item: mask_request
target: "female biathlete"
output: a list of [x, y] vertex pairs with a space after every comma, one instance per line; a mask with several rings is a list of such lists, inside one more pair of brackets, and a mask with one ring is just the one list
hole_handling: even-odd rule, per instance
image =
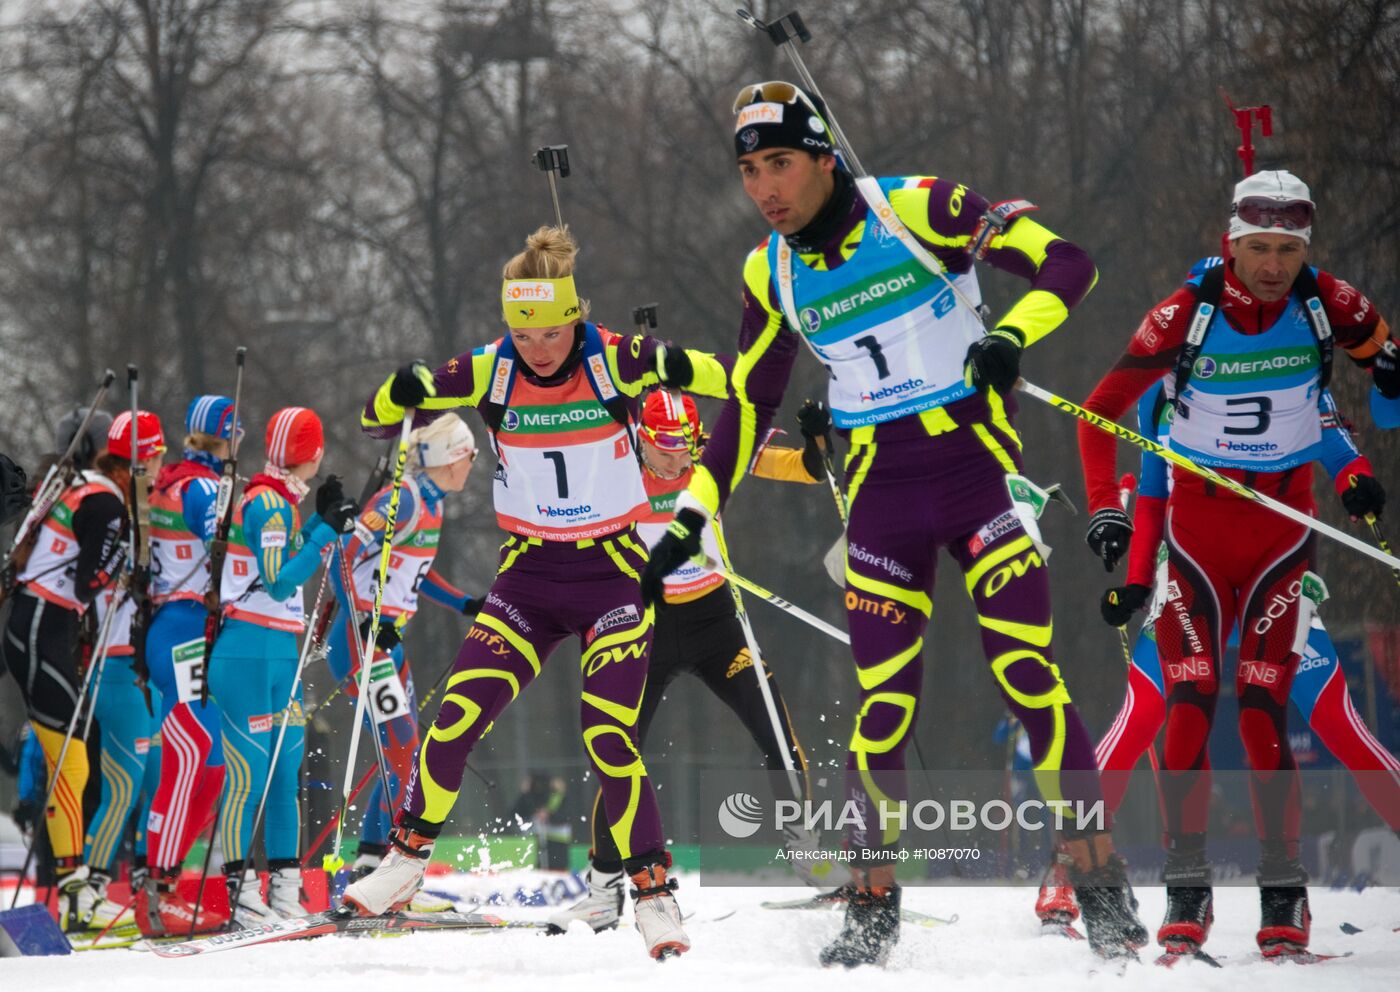
[[[754, 662], [726, 580], [704, 565], [691, 562], [666, 577], [665, 606], [658, 610], [646, 684], [638, 719], [637, 746], [644, 749], [648, 730], [668, 687], [683, 672], [696, 676], [738, 717], [757, 745], [770, 772], [785, 771], [784, 749], [789, 753], [805, 794], [807, 764], [778, 685], [764, 662], [764, 674], [780, 724], [777, 732], [753, 670]], [[639, 452], [649, 506], [637, 529], [648, 547], [658, 541], [674, 516], [675, 500], [691, 479], [692, 461], [703, 447], [702, 427], [694, 401], [661, 389], [648, 394], [643, 406]], [[598, 932], [618, 925], [623, 903], [623, 866], [601, 810], [601, 789], [595, 798], [588, 896], [549, 918], [551, 928], [562, 931], [579, 919]], [[805, 450], [764, 446], [750, 469], [756, 477], [815, 484], [826, 476], [816, 438], [826, 436], [831, 422], [823, 404], [803, 408], [817, 412], [819, 420], [810, 435], [804, 420]], [[705, 552], [719, 562], [722, 534], [718, 525], [706, 532]], [[792, 866], [815, 884], [811, 861], [794, 859]], [[790, 847], [815, 843], [806, 831], [789, 836]]]
[[[403, 629], [417, 610], [420, 596], [461, 614], [474, 617], [482, 602], [453, 587], [433, 568], [443, 523], [446, 494], [463, 491], [478, 451], [471, 430], [455, 413], [447, 413], [409, 435], [409, 473], [403, 481], [382, 608], [375, 662], [391, 659], [402, 691], [378, 692], [373, 681], [367, 707], [380, 706], [381, 714], [365, 713], [378, 726], [394, 796], [386, 797], [377, 774], [366, 802], [354, 872], [358, 878], [376, 869], [387, 851], [393, 809], [403, 800], [402, 790], [419, 744], [416, 698], [411, 670], [402, 645]], [[359, 658], [366, 640], [392, 488], [386, 485], [369, 500], [344, 551], [351, 563], [351, 589], [346, 590], [338, 560], [331, 563], [331, 579], [338, 603], [338, 616], [328, 638], [328, 666], [337, 683], [346, 684], [352, 697], [358, 694]], [[413, 909], [450, 908], [450, 903], [427, 904], [415, 899]]]
[[[125, 424], [122, 436], [97, 456], [94, 468], [82, 472], [44, 520], [28, 561], [22, 566], [2, 647], [6, 666], [18, 681], [34, 731], [44, 752], [52, 793], [46, 819], [61, 895], [60, 924], [67, 930], [82, 930], [111, 923], [116, 909], [104, 901], [105, 878], [81, 863], [84, 853], [82, 795], [90, 773], [87, 752], [76, 732], [59, 768], [57, 764], [87, 670], [78, 636], [87, 608], [116, 580], [126, 558], [125, 538], [128, 530], [127, 499], [131, 482], [129, 413], [112, 422]], [[145, 455], [153, 473], [164, 449], [158, 419], [143, 410], [138, 417], [137, 457]], [[129, 665], [115, 658], [103, 675], [114, 684], [130, 674]]]
[[633, 526], [648, 504], [634, 449], [638, 399], [644, 389], [660, 382], [723, 397], [726, 369], [711, 356], [664, 346], [648, 336], [621, 337], [589, 321], [572, 276], [578, 246], [564, 229], [542, 227], [505, 266], [502, 301], [509, 334], [493, 343], [453, 358], [433, 372], [417, 362], [393, 374], [367, 403], [362, 426], [375, 437], [390, 437], [410, 406], [425, 423], [443, 410], [470, 405], [481, 410], [498, 457], [493, 493], [498, 523], [507, 532], [497, 576], [454, 664], [437, 717], [420, 750], [386, 858], [376, 871], [346, 888], [345, 902], [370, 915], [403, 906], [419, 887], [433, 844], [457, 796], [467, 757], [486, 729], [536, 676], [552, 651], [571, 634], [583, 641], [580, 720], [584, 744], [600, 783], [610, 832], [633, 885], [638, 926], [650, 955], [658, 958], [689, 949], [667, 875], [668, 859], [653, 789], [635, 741], [652, 635], [652, 614], [642, 604], [638, 577], [648, 554]]
[[[330, 479], [316, 493], [316, 512], [300, 527], [297, 510], [321, 464], [324, 448], [322, 425], [314, 411], [292, 406], [276, 412], [266, 429], [266, 467], [249, 481], [235, 511], [221, 585], [223, 625], [211, 654], [208, 675], [211, 694], [221, 715], [226, 774], [219, 815], [232, 917], [239, 925], [252, 926], [304, 913], [300, 903], [299, 821], [298, 784], [305, 740], [300, 688], [291, 695], [298, 658], [297, 636], [304, 631], [302, 585], [316, 569], [328, 544], [352, 528], [359, 509]], [[268, 899], [264, 903], [255, 869], [248, 861], [253, 819], [270, 776], [263, 823], [269, 874]], [[271, 757], [285, 710], [289, 710], [286, 734], [274, 765]]]
[[[1288, 696], [1320, 740], [1355, 776], [1363, 795], [1392, 830], [1400, 828], [1400, 762], [1368, 730], [1353, 705], [1335, 647], [1318, 617], [1313, 616], [1299, 667]], [[1154, 630], [1158, 609], [1154, 603], [1134, 643], [1125, 699], [1107, 733], [1100, 740], [1096, 751], [1106, 803], [1115, 811], [1127, 790], [1130, 774], [1156, 738], [1165, 718], [1165, 683]], [[1107, 624], [1122, 627], [1150, 600], [1165, 593], [1166, 552], [1161, 540], [1170, 481], [1165, 460], [1144, 452], [1133, 518], [1134, 538], [1129, 548], [1126, 584], [1106, 591], [1099, 606]], [[1383, 506], [1384, 496], [1366, 458], [1358, 452], [1328, 390], [1321, 401], [1323, 447], [1320, 459], [1351, 511], [1363, 513]], [[1036, 906], [1037, 914], [1046, 926], [1066, 926], [1078, 916], [1077, 904], [1057, 862], [1048, 883], [1042, 886]], [[1139, 432], [1167, 444], [1170, 406], [1163, 381], [1145, 393], [1137, 405]], [[1238, 646], [1238, 624], [1230, 634], [1230, 646]]]
[[136, 897], [137, 919], [146, 933], [201, 931], [223, 917], [211, 917], [209, 924], [193, 919], [195, 908], [174, 887], [189, 847], [210, 821], [224, 781], [224, 764], [219, 714], [213, 700], [201, 701], [205, 659], [206, 594], [210, 585], [209, 543], [215, 534], [217, 487], [235, 430], [233, 401], [221, 395], [200, 395], [191, 400], [185, 416], [186, 436], [182, 461], [162, 468], [151, 498], [151, 591], [155, 609], [146, 638], [146, 656], [151, 682], [159, 690], [161, 750], [159, 784], [151, 803], [146, 832], [149, 876]]
[[[95, 629], [102, 630], [108, 611], [116, 611], [109, 625], [104, 659], [93, 656], [100, 673], [92, 673], [93, 714], [99, 733], [101, 801], [89, 820], [85, 837], [83, 861], [90, 877], [89, 888], [78, 893], [79, 917], [95, 929], [133, 924], [133, 914], [106, 899], [106, 890], [115, 873], [115, 862], [134, 812], [138, 814], [134, 851], [137, 867], [145, 860], [146, 849], [144, 819], [158, 780], [160, 756], [158, 728], [142, 687], [144, 683], [132, 639], [132, 627], [137, 615], [136, 600], [128, 582], [106, 589], [95, 601]], [[139, 410], [137, 438], [139, 460], [144, 466], [147, 480], [155, 478], [166, 448], [162, 428], [155, 414]], [[107, 450], [109, 457], [131, 465], [131, 414], [125, 411], [116, 418], [108, 431]], [[154, 692], [150, 707], [159, 707], [160, 695]]]

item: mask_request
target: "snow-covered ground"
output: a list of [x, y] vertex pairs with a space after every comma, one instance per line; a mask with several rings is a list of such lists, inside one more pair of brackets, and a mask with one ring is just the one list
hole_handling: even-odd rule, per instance
[[[723, 992], [780, 990], [857, 992], [891, 983], [922, 989], [1004, 992], [1014, 989], [1064, 990], [1173, 988], [1238, 990], [1267, 983], [1270, 992], [1393, 988], [1400, 965], [1400, 893], [1377, 889], [1359, 893], [1313, 889], [1313, 948], [1320, 952], [1354, 952], [1352, 957], [1309, 966], [1263, 963], [1253, 951], [1258, 910], [1255, 889], [1217, 888], [1216, 925], [1207, 949], [1224, 959], [1220, 971], [1196, 963], [1169, 970], [1152, 967], [1150, 951], [1122, 977], [1106, 970], [1090, 975], [1097, 963], [1084, 943], [1039, 936], [1029, 889], [905, 888], [905, 907], [960, 919], [953, 926], [929, 929], [907, 925], [886, 972], [825, 970], [816, 964], [819, 948], [839, 930], [840, 911], [779, 911], [760, 908], [762, 899], [794, 899], [802, 889], [710, 888], [683, 874], [679, 896], [684, 911], [695, 914], [689, 926], [693, 951], [659, 966], [645, 956], [639, 936], [628, 926], [595, 936], [580, 927], [559, 938], [529, 932], [421, 933], [388, 939], [320, 938], [171, 961], [131, 950], [93, 951], [62, 957], [0, 960], [0, 988], [8, 992], [154, 992], [278, 992], [296, 990], [449, 990], [455, 992], [616, 989]], [[1143, 920], [1154, 928], [1165, 905], [1161, 888], [1140, 891]], [[502, 908], [501, 915], [540, 919], [550, 909]], [[473, 882], [449, 878], [434, 880], [433, 888], [466, 891]], [[1343, 921], [1365, 930], [1349, 937], [1338, 929]]]

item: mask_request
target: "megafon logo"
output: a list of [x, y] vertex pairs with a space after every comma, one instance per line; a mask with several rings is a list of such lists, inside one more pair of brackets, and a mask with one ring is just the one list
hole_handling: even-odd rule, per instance
[[817, 309], [809, 307], [800, 311], [798, 315], [804, 330], [808, 333], [815, 333], [821, 328], [821, 315]]
[[750, 794], [740, 792], [732, 794], [723, 801], [718, 811], [717, 818], [722, 829], [733, 838], [742, 839], [752, 836], [759, 830], [762, 822], [762, 808], [760, 802]]
[[506, 292], [511, 300], [528, 300], [544, 302], [553, 302], [555, 298], [554, 285], [549, 282], [534, 282], [514, 281], [509, 283]]
[[502, 426], [504, 430], [511, 431], [518, 428], [520, 421], [520, 416], [518, 412], [514, 410], [507, 410], [502, 421]]
[[585, 505], [574, 507], [564, 507], [560, 508], [537, 505], [537, 512], [546, 517], [562, 517], [571, 518], [590, 513], [593, 509], [591, 505]]
[[924, 385], [926, 380], [912, 378], [902, 383], [881, 388], [868, 393], [860, 393], [861, 402], [875, 402], [915, 390]]
[[1193, 373], [1198, 377], [1203, 378], [1209, 378], [1213, 376], [1217, 370], [1217, 364], [1215, 360], [1209, 357], [1202, 357], [1197, 360], [1193, 369]]

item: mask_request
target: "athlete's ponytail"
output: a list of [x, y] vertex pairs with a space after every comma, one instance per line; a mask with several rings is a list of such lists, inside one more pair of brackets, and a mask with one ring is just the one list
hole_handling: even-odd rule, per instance
[[[567, 227], [542, 226], [526, 238], [526, 249], [513, 257], [504, 265], [502, 275], [504, 280], [558, 279], [573, 275], [579, 247]], [[589, 313], [588, 301], [579, 299], [580, 319], [587, 320]]]

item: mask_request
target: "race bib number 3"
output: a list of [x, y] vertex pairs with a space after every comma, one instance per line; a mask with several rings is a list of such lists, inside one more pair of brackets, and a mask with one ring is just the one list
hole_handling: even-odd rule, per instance
[[191, 703], [198, 701], [202, 693], [205, 674], [205, 642], [202, 637], [175, 646], [172, 651], [173, 667], [177, 691], [178, 702]]

